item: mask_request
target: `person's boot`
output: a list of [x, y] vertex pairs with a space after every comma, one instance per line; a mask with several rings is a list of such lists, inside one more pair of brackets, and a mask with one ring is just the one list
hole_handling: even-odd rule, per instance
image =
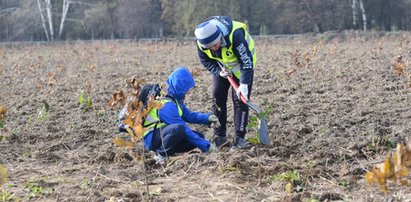
[[217, 148], [219, 149], [225, 146], [228, 146], [229, 143], [226, 137], [224, 136], [218, 136], [216, 135], [214, 139], [214, 142]]
[[246, 148], [249, 144], [248, 141], [243, 138], [236, 136], [234, 139], [232, 149], [242, 149]]
[[218, 149], [214, 143], [211, 143], [209, 147], [207, 152], [212, 153], [217, 152]]
[[156, 164], [164, 165], [167, 159], [165, 158], [167, 157], [165, 157], [160, 154], [154, 154], [153, 158], [156, 162]]

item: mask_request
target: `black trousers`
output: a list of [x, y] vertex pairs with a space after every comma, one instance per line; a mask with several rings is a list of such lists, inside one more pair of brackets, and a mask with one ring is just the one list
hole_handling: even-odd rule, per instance
[[[222, 136], [226, 136], [227, 126], [227, 107], [228, 93], [231, 86], [228, 79], [218, 76], [213, 75], [213, 105], [212, 109], [214, 114], [218, 117], [221, 124], [221, 127], [214, 130], [214, 135]], [[232, 92], [232, 97], [234, 112], [234, 117], [235, 135], [244, 138], [246, 133], [246, 129], [248, 122], [249, 110], [248, 106], [241, 101], [236, 95], [236, 91], [232, 87], [231, 94]], [[252, 86], [253, 81], [251, 81], [248, 87], [248, 99], [250, 99], [251, 92]], [[239, 79], [233, 76], [233, 77], [237, 84], [239, 84]]]
[[[156, 151], [156, 153], [163, 156], [172, 155], [176, 153], [182, 153], [187, 152], [197, 147], [184, 139], [186, 134], [184, 126], [179, 124], [170, 124], [160, 129], [156, 129], [155, 133], [153, 135], [151, 150]], [[196, 133], [199, 137], [204, 138], [204, 136], [202, 133], [195, 131], [192, 132]]]

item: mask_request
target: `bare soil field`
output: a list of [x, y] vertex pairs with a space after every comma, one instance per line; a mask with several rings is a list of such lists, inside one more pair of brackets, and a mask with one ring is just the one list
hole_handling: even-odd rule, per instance
[[[86, 42], [0, 46], [0, 104], [8, 109], [4, 121], [4, 127], [0, 129], [0, 163], [7, 167], [9, 181], [0, 188], [2, 196], [7, 196], [12, 201], [234, 201], [411, 201], [411, 188], [390, 183], [388, 195], [381, 192], [377, 185], [369, 186], [362, 176], [375, 164], [381, 163], [389, 152], [394, 150], [397, 143], [405, 142], [411, 135], [411, 34], [405, 33], [387, 35], [360, 35], [348, 32], [335, 34], [331, 33], [315, 36], [302, 36], [290, 38], [269, 38], [256, 40], [258, 63], [256, 68], [252, 96], [252, 102], [267, 112], [268, 127], [272, 146], [255, 145], [250, 149], [239, 151], [224, 150], [209, 154], [197, 150], [171, 157], [165, 166], [156, 165], [150, 154], [146, 154], [146, 171], [142, 160], [133, 160], [128, 151], [113, 144], [113, 137], [129, 138], [117, 131], [116, 117], [119, 109], [110, 110], [108, 103], [113, 93], [126, 87], [124, 80], [134, 75], [150, 83], [164, 83], [168, 75], [177, 67], [185, 66], [193, 72], [197, 85], [186, 98], [186, 105], [194, 111], [211, 112], [211, 89], [210, 74], [199, 64], [194, 41], [122, 42]], [[212, 128], [193, 125], [194, 129], [204, 132], [207, 139], [212, 139]], [[229, 104], [229, 139], [233, 134], [233, 114]], [[247, 137], [256, 137], [255, 127], [250, 127]], [[92, 100], [90, 105], [79, 103], [81, 98]], [[142, 153], [142, 145], [135, 148], [135, 153]]]

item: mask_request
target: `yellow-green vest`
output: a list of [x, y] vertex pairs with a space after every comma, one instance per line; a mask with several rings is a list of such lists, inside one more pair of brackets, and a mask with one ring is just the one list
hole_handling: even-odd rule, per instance
[[233, 34], [235, 30], [239, 29], [243, 29], [245, 33], [245, 38], [248, 44], [249, 50], [251, 51], [253, 63], [253, 67], [255, 67], [257, 58], [255, 49], [254, 45], [254, 41], [247, 31], [246, 30], [246, 24], [240, 22], [234, 21], [233, 22], [233, 26], [232, 30], [229, 35], [230, 45], [229, 47], [221, 47], [221, 54], [222, 58], [216, 57], [214, 57], [209, 49], [203, 49], [198, 41], [197, 40], [197, 44], [201, 51], [208, 55], [209, 58], [216, 60], [221, 63], [233, 73], [236, 77], [240, 79], [241, 76], [240, 65], [236, 56], [233, 51]]
[[[166, 123], [161, 122], [159, 117], [158, 114], [159, 109], [152, 108], [154, 109], [150, 110], [145, 119], [143, 123], [144, 132], [143, 135], [143, 139], [149, 132], [153, 131], [155, 126], [157, 127], [155, 128], [161, 128], [167, 125]], [[172, 102], [171, 100], [166, 99], [162, 100], [160, 100], [155, 102], [160, 102], [163, 106], [168, 102]], [[173, 102], [177, 105], [178, 111], [180, 116], [182, 116], [182, 110], [179, 105], [177, 101]]]

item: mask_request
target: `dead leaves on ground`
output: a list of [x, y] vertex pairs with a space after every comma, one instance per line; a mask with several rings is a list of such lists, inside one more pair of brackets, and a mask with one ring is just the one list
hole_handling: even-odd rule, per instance
[[398, 56], [397, 56], [395, 60], [393, 65], [392, 66], [395, 73], [399, 76], [403, 75], [405, 71], [406, 67], [407, 66], [405, 61], [404, 61], [402, 56], [400, 55]]
[[367, 171], [364, 177], [370, 185], [377, 183], [382, 191], [386, 194], [388, 193], [388, 188], [387, 181], [390, 180], [397, 184], [398, 180], [402, 186], [410, 186], [410, 181], [406, 177], [410, 174], [409, 166], [411, 166], [411, 141], [409, 141], [405, 147], [403, 144], [397, 144], [397, 148], [396, 152], [388, 155], [384, 162], [376, 166], [372, 167], [371, 171]]
[[307, 50], [302, 53], [300, 49], [295, 50], [294, 52], [290, 52], [289, 54], [290, 54], [292, 58], [291, 69], [287, 71], [287, 76], [289, 77], [299, 69], [303, 68], [307, 68], [313, 64], [317, 58], [317, 55], [319, 47], [320, 46], [322, 45], [322, 42], [321, 42], [315, 46], [311, 49]]
[[47, 76], [46, 85], [50, 86], [54, 86], [57, 81], [56, 76], [56, 74], [52, 72], [48, 72]]
[[[397, 76], [403, 76], [407, 77], [406, 72], [407, 66], [407, 62], [405, 61], [404, 60], [402, 55], [398, 55], [395, 59], [394, 62], [391, 66], [394, 72]], [[409, 74], [408, 77], [408, 81], [406, 85], [409, 88], [411, 88], [411, 74]]]

